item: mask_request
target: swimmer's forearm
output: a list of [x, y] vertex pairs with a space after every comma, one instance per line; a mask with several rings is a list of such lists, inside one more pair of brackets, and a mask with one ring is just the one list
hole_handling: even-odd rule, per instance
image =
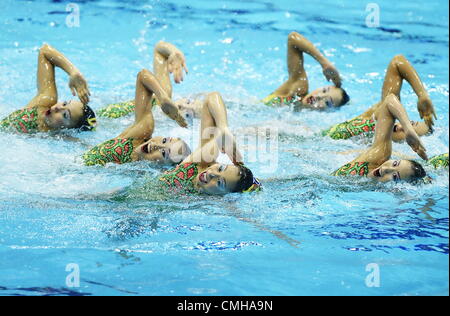
[[393, 117], [399, 120], [403, 127], [405, 131], [410, 131], [415, 133], [414, 129], [409, 118], [407, 113], [404, 107], [400, 102], [398, 98], [392, 95], [388, 96], [387, 105], [389, 111]]
[[142, 70], [139, 74], [138, 79], [139, 77], [139, 79], [146, 89], [153, 93], [160, 102], [164, 102], [162, 101], [170, 98], [166, 92], [162, 87], [159, 81], [158, 80], [150, 71], [146, 70]]
[[418, 97], [428, 96], [428, 93], [425, 88], [422, 81], [419, 76], [416, 70], [404, 56], [400, 55], [396, 57], [396, 62], [397, 68], [402, 78], [406, 80], [411, 86]]
[[68, 59], [61, 53], [57, 50], [51, 46], [47, 44], [44, 44], [40, 50], [40, 53], [43, 54], [46, 59], [53, 65], [58, 67], [62, 69], [70, 76], [71, 76], [80, 72], [79, 71], [72, 63], [69, 59]]
[[216, 127], [223, 131], [228, 128], [228, 124], [226, 107], [220, 93], [216, 92], [208, 94], [205, 101], [205, 104], [215, 123]]
[[292, 32], [289, 37], [289, 46], [294, 48], [302, 52], [304, 52], [313, 57], [319, 64], [323, 65], [329, 63], [328, 59], [306, 38], [300, 34], [296, 32]]

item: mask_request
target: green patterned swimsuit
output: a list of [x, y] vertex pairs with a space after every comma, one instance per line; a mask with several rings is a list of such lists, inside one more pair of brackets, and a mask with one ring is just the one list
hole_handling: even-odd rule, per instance
[[132, 155], [134, 147], [132, 138], [127, 138], [121, 139], [119, 138], [106, 141], [103, 143], [96, 146], [84, 154], [82, 158], [83, 158], [85, 165], [89, 166], [98, 165], [104, 165], [108, 163], [115, 163], [120, 164], [132, 162]]
[[263, 100], [262, 101], [265, 105], [270, 106], [280, 106], [281, 104], [286, 105], [291, 105], [301, 100], [302, 99], [298, 96], [286, 97], [280, 97], [276, 96], [273, 94], [271, 94]]
[[446, 153], [431, 158], [431, 159], [427, 160], [429, 161], [427, 162], [436, 168], [442, 167], [447, 168], [449, 167], [449, 155], [450, 154]]
[[173, 190], [177, 192], [182, 191], [189, 193], [198, 193], [194, 186], [193, 181], [198, 175], [199, 173], [197, 164], [193, 163], [184, 163], [178, 165], [174, 170], [168, 171], [163, 175], [159, 179], [166, 187]]
[[[105, 107], [101, 109], [97, 112], [99, 116], [103, 117], [112, 118], [119, 118], [127, 115], [135, 111], [135, 101], [133, 100], [129, 100], [131, 101], [110, 104]], [[156, 105], [157, 101], [154, 97], [152, 100], [152, 107]]]
[[33, 108], [28, 108], [20, 110], [14, 112], [4, 119], [0, 121], [0, 129], [10, 129], [18, 132], [26, 134], [39, 132], [38, 125], [38, 111], [37, 107], [31, 107]]
[[356, 118], [351, 120], [338, 124], [327, 130], [322, 133], [322, 136], [328, 136], [336, 140], [344, 139], [348, 139], [355, 136], [363, 134], [366, 136], [372, 136], [375, 129], [376, 123], [373, 119]]
[[369, 173], [369, 163], [367, 162], [356, 162], [352, 163], [349, 163], [341, 167], [337, 170], [332, 173], [333, 176], [367, 176]]

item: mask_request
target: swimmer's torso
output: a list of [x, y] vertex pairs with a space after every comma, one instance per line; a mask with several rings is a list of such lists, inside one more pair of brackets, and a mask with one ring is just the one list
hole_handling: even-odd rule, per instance
[[428, 163], [435, 167], [436, 168], [448, 168], [449, 166], [449, 154], [447, 153], [439, 155], [438, 155], [428, 160]]
[[189, 193], [199, 193], [195, 186], [194, 181], [199, 173], [199, 168], [198, 164], [194, 163], [181, 163], [174, 169], [163, 174], [159, 179], [164, 186], [170, 190], [178, 192], [181, 191]]
[[[115, 118], [119, 118], [127, 115], [135, 111], [135, 101], [133, 100], [129, 100], [131, 101], [110, 104], [106, 106], [98, 111], [98, 115], [102, 117]], [[156, 106], [157, 102], [156, 98], [153, 98], [151, 102], [152, 102], [152, 106]]]
[[27, 108], [16, 111], [12, 113], [7, 117], [0, 121], [0, 129], [11, 130], [21, 133], [28, 134], [35, 133], [40, 131], [38, 109], [38, 107], [33, 107], [31, 108]]
[[289, 97], [280, 97], [273, 94], [270, 95], [261, 101], [266, 105], [276, 107], [282, 105], [289, 105], [287, 106], [294, 105], [299, 105], [301, 102], [301, 97], [296, 95]]
[[339, 124], [338, 124], [323, 132], [322, 135], [331, 137], [333, 139], [337, 140], [348, 139], [355, 136], [362, 135], [369, 137], [373, 137], [376, 124], [376, 121], [372, 119], [366, 119], [359, 117], [356, 118]]
[[104, 165], [108, 163], [112, 163], [121, 164], [132, 162], [137, 160], [137, 156], [133, 149], [137, 147], [142, 144], [143, 141], [130, 138], [116, 138], [104, 142], [94, 147], [84, 154], [82, 157], [84, 161], [85, 165], [89, 166], [98, 165]]
[[333, 176], [364, 176], [364, 177], [368, 176], [368, 175], [370, 171], [370, 166], [369, 162], [351, 162], [341, 167], [332, 173]]

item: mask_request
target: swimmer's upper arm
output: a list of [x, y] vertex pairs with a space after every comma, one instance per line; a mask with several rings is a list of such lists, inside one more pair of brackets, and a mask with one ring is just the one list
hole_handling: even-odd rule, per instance
[[183, 161], [183, 163], [197, 163], [202, 166], [206, 166], [215, 163], [220, 153], [216, 138], [214, 138], [204, 144], [199, 146], [194, 152]]
[[55, 78], [55, 67], [50, 61], [48, 57], [56, 51], [49, 44], [45, 44], [40, 48], [38, 57], [37, 78], [37, 93], [35, 97], [28, 103], [26, 107], [29, 108], [37, 106], [46, 107], [50, 107], [57, 103], [58, 96]]

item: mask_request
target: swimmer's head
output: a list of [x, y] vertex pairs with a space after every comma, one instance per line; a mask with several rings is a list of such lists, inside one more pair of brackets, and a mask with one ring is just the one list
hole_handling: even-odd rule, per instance
[[254, 191], [260, 188], [259, 181], [256, 189], [255, 179], [250, 169], [243, 166], [214, 164], [198, 175], [197, 180], [198, 187], [201, 192], [211, 195], [223, 195], [230, 193], [238, 192], [240, 193]]
[[319, 109], [324, 109], [337, 108], [344, 105], [348, 103], [350, 99], [348, 95], [344, 89], [333, 86], [327, 86], [315, 90], [310, 93], [302, 98], [302, 103], [311, 107]]
[[96, 119], [94, 111], [87, 105], [85, 105], [79, 101], [74, 100], [68, 101], [58, 102], [45, 112], [45, 116], [44, 119], [47, 126], [52, 130], [67, 129], [78, 129], [82, 131], [91, 130], [95, 128], [96, 124]]
[[388, 160], [378, 168], [371, 172], [371, 177], [381, 182], [396, 181], [405, 181], [413, 183], [425, 177], [426, 177], [426, 172], [421, 164], [413, 160]]
[[[430, 128], [425, 122], [421, 122], [411, 121], [411, 123], [415, 131], [419, 137], [432, 134], [434, 132], [433, 128]], [[394, 123], [393, 133], [392, 140], [396, 142], [401, 142], [405, 140], [406, 136], [405, 132], [402, 126], [398, 121], [395, 125]]]
[[153, 137], [135, 149], [138, 156], [139, 160], [146, 160], [166, 165], [174, 165], [179, 163], [191, 154], [190, 148], [184, 141], [179, 138], [161, 137]]

